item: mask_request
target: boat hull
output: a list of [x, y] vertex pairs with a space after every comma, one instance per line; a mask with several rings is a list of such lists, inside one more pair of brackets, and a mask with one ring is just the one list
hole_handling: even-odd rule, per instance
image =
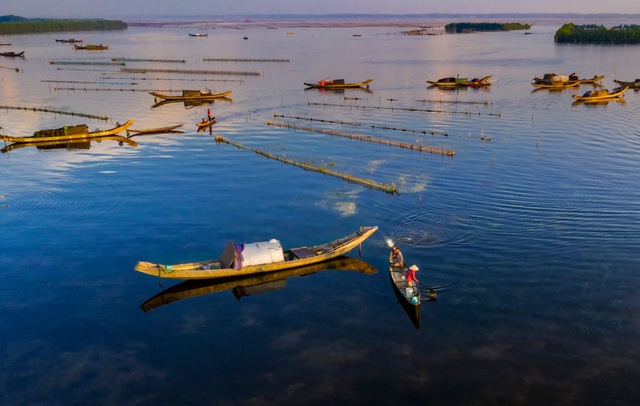
[[307, 83], [303, 84], [309, 88], [326, 89], [343, 89], [363, 87], [366, 86], [373, 81], [373, 79], [369, 79], [362, 82], [355, 83], [333, 84], [329, 84]]
[[[172, 265], [164, 265], [141, 261], [134, 267], [137, 271], [155, 276], [172, 279], [208, 279], [243, 276], [270, 272], [310, 265], [323, 262], [346, 254], [359, 245], [378, 229], [377, 225], [372, 227], [363, 227], [346, 237], [327, 243], [316, 246], [295, 248], [285, 252], [285, 257], [292, 258], [283, 261], [258, 265], [245, 266], [240, 269], [224, 268], [220, 259], [201, 261], [189, 263]], [[293, 258], [292, 253], [301, 251], [312, 253], [310, 256]], [[215, 269], [202, 269], [204, 268], [213, 268]], [[217, 265], [222, 268], [215, 268]]]
[[63, 142], [61, 141], [79, 140], [97, 138], [114, 135], [124, 131], [131, 126], [134, 122], [132, 119], [123, 124], [109, 130], [84, 133], [85, 134], [77, 134], [46, 137], [36, 137], [32, 136], [26, 137], [17, 137], [2, 135], [0, 135], [0, 139], [9, 142], [21, 143], [25, 142], [32, 143], [38, 143], [54, 141]]
[[626, 87], [619, 91], [614, 93], [609, 93], [605, 95], [597, 96], [587, 96], [571, 95], [576, 100], [582, 102], [597, 102], [601, 101], [614, 99], [621, 98], [623, 95], [629, 88], [627, 85]]
[[212, 100], [218, 98], [224, 98], [231, 95], [232, 91], [227, 91], [227, 92], [212, 94], [193, 96], [186, 96], [182, 95], [178, 96], [167, 95], [155, 92], [148, 92], [153, 96], [164, 100], [177, 101], [205, 100]]

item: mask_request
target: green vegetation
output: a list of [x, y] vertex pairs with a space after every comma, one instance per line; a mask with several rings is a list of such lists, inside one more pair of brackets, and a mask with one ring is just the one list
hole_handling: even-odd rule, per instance
[[465, 22], [463, 23], [450, 23], [445, 26], [445, 31], [449, 33], [465, 33], [479, 31], [485, 32], [488, 31], [501, 31], [524, 30], [532, 28], [530, 24], [512, 23], [491, 23], [487, 22], [477, 23]]
[[121, 30], [127, 28], [127, 24], [121, 21], [113, 20], [89, 19], [28, 19], [17, 16], [9, 15], [7, 16], [0, 16], [0, 35], [5, 35], [35, 33], [74, 31], [101, 30]]
[[571, 22], [558, 29], [555, 35], [555, 42], [560, 43], [573, 43], [577, 44], [588, 43], [632, 44], [636, 44], [640, 43], [640, 25], [621, 25], [613, 27], [609, 29], [601, 25], [585, 25], [577, 26]]

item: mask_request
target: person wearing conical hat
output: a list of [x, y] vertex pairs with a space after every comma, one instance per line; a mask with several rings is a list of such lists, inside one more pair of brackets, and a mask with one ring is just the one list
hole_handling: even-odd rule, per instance
[[413, 265], [407, 269], [405, 277], [407, 284], [408, 287], [413, 287], [414, 282], [419, 284], [419, 281], [416, 276], [415, 271], [419, 271], [419, 267], [417, 265]]

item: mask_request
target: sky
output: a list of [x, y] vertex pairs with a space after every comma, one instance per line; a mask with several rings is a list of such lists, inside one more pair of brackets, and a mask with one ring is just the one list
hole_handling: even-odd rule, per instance
[[196, 16], [275, 14], [340, 14], [345, 13], [368, 14], [424, 14], [445, 13], [480, 14], [503, 13], [613, 13], [640, 14], [640, 0], [576, 0], [572, 1], [544, 0], [190, 0], [186, 1], [170, 0], [0, 0], [0, 15], [14, 15], [31, 18], [120, 18], [146, 16]]

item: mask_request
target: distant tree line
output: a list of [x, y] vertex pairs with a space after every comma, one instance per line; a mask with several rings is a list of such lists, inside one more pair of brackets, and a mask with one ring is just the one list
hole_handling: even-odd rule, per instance
[[11, 15], [6, 16], [0, 16], [0, 35], [53, 32], [72, 31], [99, 30], [119, 30], [127, 28], [127, 23], [116, 20], [88, 19], [28, 19]]
[[572, 23], [568, 23], [559, 28], [555, 35], [555, 42], [560, 43], [600, 43], [623, 44], [636, 44], [640, 43], [640, 25], [621, 25], [613, 27], [609, 29], [601, 25], [576, 25]]
[[483, 22], [479, 23], [464, 22], [462, 23], [450, 23], [445, 26], [445, 31], [449, 33], [463, 33], [479, 31], [483, 32], [488, 31], [500, 31], [523, 30], [532, 28], [530, 24], [512, 23]]

